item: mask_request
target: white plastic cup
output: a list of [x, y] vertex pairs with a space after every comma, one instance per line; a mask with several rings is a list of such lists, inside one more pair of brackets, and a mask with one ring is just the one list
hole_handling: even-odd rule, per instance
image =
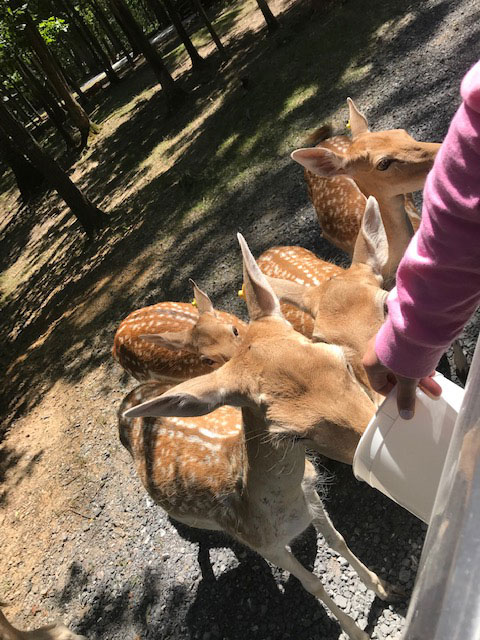
[[399, 416], [396, 403], [396, 387], [385, 399], [368, 425], [358, 444], [353, 461], [353, 470], [357, 479], [362, 480], [383, 493], [428, 524], [430, 520], [436, 493], [455, 422], [463, 400], [464, 390], [437, 372], [434, 378], [442, 388], [442, 396], [434, 400], [417, 388], [415, 415], [412, 420], [404, 420]]

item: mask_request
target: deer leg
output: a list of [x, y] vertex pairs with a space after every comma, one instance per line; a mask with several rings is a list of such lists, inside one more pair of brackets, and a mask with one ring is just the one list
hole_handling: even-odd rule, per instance
[[335, 528], [324, 508], [320, 499], [316, 493], [310, 497], [310, 503], [314, 512], [312, 522], [318, 532], [322, 534], [329, 547], [344, 557], [355, 570], [364, 583], [369, 589], [373, 590], [380, 599], [392, 602], [400, 601], [404, 599], [405, 593], [403, 589], [390, 584], [382, 579], [364, 565], [352, 552], [347, 545], [343, 537]]
[[340, 609], [326, 592], [319, 578], [304, 567], [285, 546], [283, 548], [263, 550], [257, 550], [263, 557], [273, 564], [289, 572], [297, 578], [305, 589], [323, 603], [337, 619], [343, 631], [353, 640], [368, 640], [369, 636], [357, 626], [353, 619]]

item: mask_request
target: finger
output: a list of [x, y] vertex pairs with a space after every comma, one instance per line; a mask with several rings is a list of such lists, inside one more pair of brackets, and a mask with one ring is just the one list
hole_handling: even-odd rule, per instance
[[378, 393], [382, 395], [387, 396], [391, 391], [394, 388], [395, 384], [389, 381], [387, 381], [387, 383], [382, 387], [377, 389], [373, 389]]
[[419, 386], [429, 397], [436, 398], [440, 396], [442, 392], [441, 386], [430, 376], [423, 378], [419, 381]]
[[385, 373], [377, 373], [374, 375], [368, 375], [368, 371], [367, 373], [368, 377], [373, 390], [386, 396], [391, 390], [396, 382], [396, 379], [392, 384], [392, 382]]
[[416, 379], [402, 378], [399, 377], [397, 387], [397, 405], [400, 417], [406, 420], [412, 419], [415, 411], [415, 393], [418, 382]]

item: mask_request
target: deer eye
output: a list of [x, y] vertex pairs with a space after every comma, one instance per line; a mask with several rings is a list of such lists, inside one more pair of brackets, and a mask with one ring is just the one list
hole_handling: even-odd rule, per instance
[[208, 366], [213, 366], [215, 363], [215, 361], [205, 356], [201, 356], [201, 358], [200, 359], [202, 363]]
[[394, 160], [391, 158], [383, 158], [377, 163], [376, 168], [377, 170], [381, 171], [385, 171], [391, 165]]
[[232, 331], [235, 337], [237, 337], [239, 334], [238, 329], [234, 326], [232, 326]]

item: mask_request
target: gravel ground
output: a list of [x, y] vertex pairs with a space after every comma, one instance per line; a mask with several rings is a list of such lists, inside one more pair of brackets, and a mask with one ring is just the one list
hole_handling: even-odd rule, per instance
[[[78, 453], [95, 471], [94, 486], [79, 486], [77, 504], [83, 505], [60, 515], [52, 528], [50, 550], [26, 586], [23, 623], [32, 625], [31, 612], [39, 603], [51, 615], [58, 614], [78, 632], [93, 640], [214, 639], [234, 640], [333, 639], [341, 635], [338, 623], [287, 574], [268, 566], [261, 558], [217, 534], [195, 531], [176, 524], [151, 502], [133, 471], [129, 456], [112, 436], [115, 431], [114, 409], [131, 385], [118, 368], [107, 376], [97, 408], [104, 417], [104, 430], [91, 420], [78, 438], [78, 425], [69, 425], [72, 441], [78, 441]], [[375, 128], [403, 127], [420, 139], [442, 140], [459, 101], [459, 82], [466, 69], [478, 58], [479, 13], [477, 0], [428, 0], [410, 11], [405, 7], [405, 17], [383, 30], [369, 59], [362, 60], [371, 70], [354, 97]], [[386, 579], [412, 589], [426, 528], [421, 522], [372, 489], [354, 479], [349, 468], [324, 459], [321, 469], [329, 479], [327, 508], [339, 530], [362, 561]], [[258, 194], [244, 190], [232, 215], [243, 212], [240, 226], [256, 255], [272, 244], [302, 244], [324, 257], [343, 260], [319, 237], [313, 211], [306, 196], [301, 172], [284, 159], [277, 170], [284, 187], [270, 198], [261, 218], [256, 215]], [[408, 602], [393, 606], [382, 604], [365, 588], [349, 565], [335, 554], [309, 529], [293, 546], [296, 555], [319, 575], [336, 602], [376, 638], [399, 638]], [[222, 234], [222, 255], [212, 249], [219, 240], [206, 221], [204, 237], [179, 239], [178, 252], [197, 253], [202, 286], [217, 293], [217, 304], [240, 312], [239, 303], [231, 300], [238, 283], [238, 252], [233, 241]], [[169, 272], [163, 271], [139, 297], [139, 306], [161, 299], [166, 290], [174, 297], [176, 282], [185, 281], [191, 272], [177, 266]], [[478, 316], [466, 330], [464, 344], [470, 358], [478, 332]], [[333, 113], [341, 107], [338, 97], [325, 96]], [[4, 563], [10, 571], [23, 562], [13, 556]], [[93, 381], [83, 388], [94, 400], [98, 392]], [[227, 227], [238, 227], [238, 220], [227, 220]], [[260, 180], [268, 188], [269, 176]], [[107, 393], [109, 406], [102, 402]], [[299, 193], [305, 194], [299, 205]]]

